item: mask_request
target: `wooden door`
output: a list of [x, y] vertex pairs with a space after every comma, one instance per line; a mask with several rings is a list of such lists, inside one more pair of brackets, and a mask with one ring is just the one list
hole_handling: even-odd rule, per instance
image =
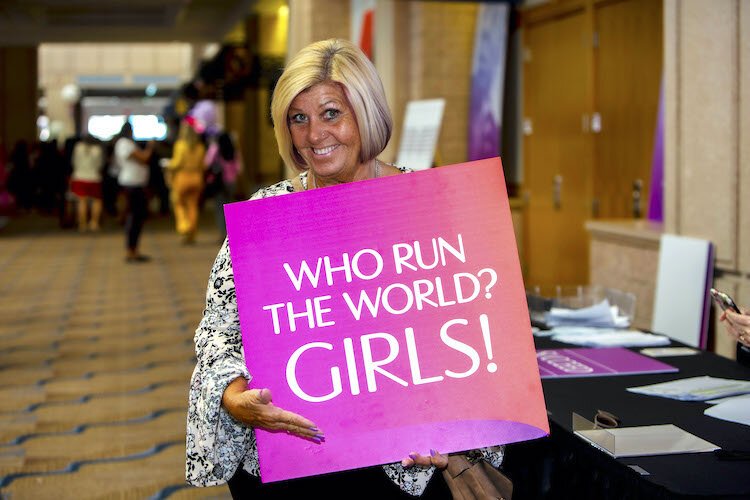
[[[597, 217], [606, 218], [634, 217], [639, 212], [642, 217], [647, 216], [653, 149], [662, 66], [662, 2], [651, 0], [618, 0], [611, 2], [603, 2], [595, 5], [595, 107], [600, 116], [600, 131], [592, 131], [595, 139], [594, 200]], [[634, 193], [639, 187], [641, 193]]]
[[589, 78], [590, 31], [586, 29], [586, 19], [583, 10], [560, 18], [556, 18], [526, 26], [525, 34], [524, 95], [524, 193], [527, 200], [525, 232], [526, 237], [527, 285], [584, 284], [588, 282], [588, 239], [583, 223], [590, 215], [592, 173], [591, 168], [591, 137], [584, 130], [583, 124], [590, 101]]

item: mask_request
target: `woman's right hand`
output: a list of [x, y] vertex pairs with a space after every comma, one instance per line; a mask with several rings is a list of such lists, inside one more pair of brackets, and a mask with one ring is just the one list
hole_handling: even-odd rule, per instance
[[225, 390], [222, 397], [222, 405], [235, 419], [250, 427], [273, 431], [281, 431], [304, 438], [310, 439], [318, 443], [324, 440], [324, 435], [313, 422], [295, 413], [281, 409], [272, 403], [272, 397], [270, 389], [247, 389], [247, 382], [244, 378], [240, 377], [230, 383]]
[[727, 310], [721, 315], [719, 319], [724, 322], [728, 333], [738, 342], [750, 348], [750, 315], [746, 314], [740, 314]]

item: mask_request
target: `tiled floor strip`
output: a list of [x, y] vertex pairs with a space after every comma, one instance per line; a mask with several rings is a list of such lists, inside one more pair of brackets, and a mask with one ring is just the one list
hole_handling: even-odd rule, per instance
[[146, 223], [141, 249], [153, 258], [149, 263], [134, 265], [123, 262], [123, 230], [112, 220], [97, 234], [82, 234], [56, 227], [56, 219], [33, 215], [22, 216], [0, 231], [0, 451], [0, 498], [84, 498], [229, 499], [227, 486], [202, 489], [188, 487], [184, 481], [184, 438], [189, 378], [194, 366], [193, 333], [201, 317], [208, 274], [219, 245], [210, 214], [205, 214], [197, 245], [182, 246], [169, 218], [153, 218]]

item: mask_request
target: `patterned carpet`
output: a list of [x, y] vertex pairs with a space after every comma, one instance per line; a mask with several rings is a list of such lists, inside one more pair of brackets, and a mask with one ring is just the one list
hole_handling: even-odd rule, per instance
[[80, 234], [73, 229], [60, 229], [55, 218], [27, 215], [10, 221], [0, 231], [0, 499], [92, 499], [97, 498], [158, 499], [229, 498], [227, 487], [191, 488], [184, 483], [185, 424], [189, 379], [194, 365], [193, 332], [201, 317], [209, 269], [219, 247], [217, 234], [207, 213], [196, 245], [182, 246], [168, 217], [155, 217], [146, 222], [141, 250], [153, 258], [149, 263], [124, 263], [124, 235], [115, 220], [108, 220], [101, 232]]

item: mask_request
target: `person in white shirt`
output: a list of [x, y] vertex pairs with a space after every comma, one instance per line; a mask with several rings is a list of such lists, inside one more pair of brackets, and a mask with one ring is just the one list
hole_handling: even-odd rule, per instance
[[132, 263], [145, 262], [151, 259], [147, 256], [142, 254], [138, 250], [139, 241], [143, 226], [148, 214], [146, 190], [149, 180], [149, 160], [153, 151], [153, 143], [149, 143], [145, 149], [140, 149], [133, 140], [133, 133], [131, 124], [127, 122], [123, 125], [114, 148], [115, 160], [119, 166], [118, 183], [125, 192], [128, 201], [125, 227], [126, 235], [126, 262]]

